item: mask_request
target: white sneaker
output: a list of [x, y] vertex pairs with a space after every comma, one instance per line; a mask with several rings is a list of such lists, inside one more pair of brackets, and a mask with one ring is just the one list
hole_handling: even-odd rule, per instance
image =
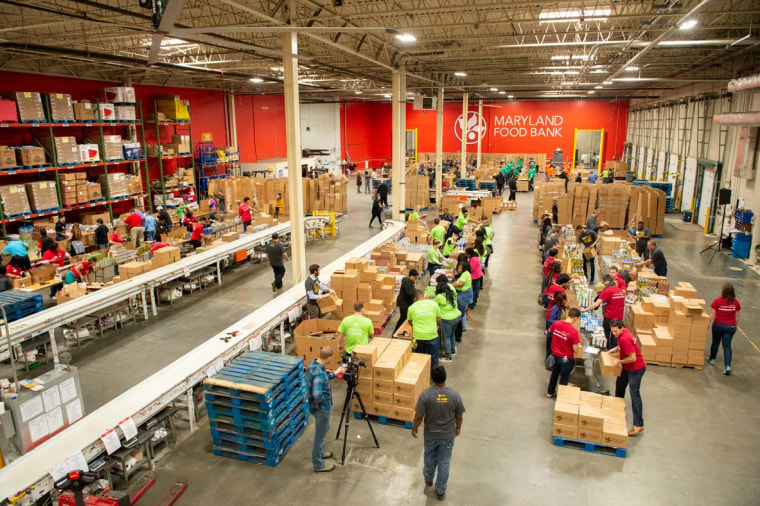
[[443, 357], [439, 359], [440, 362], [444, 362], [448, 363], [452, 362], [452, 358]]

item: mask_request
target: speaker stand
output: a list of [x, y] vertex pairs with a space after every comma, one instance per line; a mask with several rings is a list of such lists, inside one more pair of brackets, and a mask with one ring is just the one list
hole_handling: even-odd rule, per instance
[[715, 255], [722, 250], [722, 242], [725, 220], [725, 204], [723, 204], [723, 209], [721, 215], [721, 226], [719, 235], [718, 240], [701, 251], [700, 255], [710, 250], [714, 250], [708, 262], [710, 265]]

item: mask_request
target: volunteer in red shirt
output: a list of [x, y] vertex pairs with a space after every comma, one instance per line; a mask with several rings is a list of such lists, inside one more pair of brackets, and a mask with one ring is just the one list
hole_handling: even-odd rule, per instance
[[186, 228], [188, 232], [192, 232], [194, 224], [198, 222], [198, 219], [194, 216], [192, 211], [186, 208], [184, 215], [182, 219], [182, 223]]
[[66, 285], [82, 282], [86, 277], [88, 281], [92, 281], [92, 269], [97, 262], [97, 258], [93, 257], [87, 260], [77, 263], [66, 275], [64, 283]]
[[251, 224], [252, 220], [252, 216], [251, 209], [249, 205], [250, 197], [245, 197], [243, 203], [239, 207], [238, 213], [241, 218], [243, 225], [244, 233], [247, 229]]
[[554, 363], [549, 383], [548, 390], [546, 395], [551, 398], [556, 396], [556, 388], [558, 379], [560, 385], [567, 385], [571, 374], [575, 366], [575, 352], [580, 349], [580, 344], [579, 333], [573, 326], [580, 316], [580, 311], [576, 308], [571, 308], [565, 320], [557, 321], [550, 327], [548, 332], [551, 336], [551, 354], [554, 359]]
[[110, 236], [109, 241], [109, 245], [113, 245], [122, 244], [123, 242], [121, 238], [118, 233], [114, 230], [113, 234]]
[[545, 290], [544, 293], [547, 297], [548, 301], [546, 312], [546, 322], [547, 320], [546, 328], [548, 331], [549, 326], [548, 322], [554, 301], [555, 294], [560, 292], [564, 293], [569, 284], [570, 278], [568, 274], [562, 273], [557, 278], [557, 282]]
[[30, 276], [23, 266], [23, 262], [20, 257], [12, 256], [10, 261], [8, 265], [6, 265], [6, 274], [9, 278], [14, 279], [21, 278]]
[[202, 246], [202, 240], [203, 232], [206, 221], [205, 217], [201, 222], [197, 222], [193, 224], [193, 228], [191, 234], [191, 243], [194, 249]]
[[617, 346], [617, 341], [610, 329], [610, 322], [614, 320], [622, 320], [624, 316], [625, 302], [625, 290], [621, 290], [615, 283], [610, 275], [608, 274], [601, 277], [606, 286], [597, 299], [593, 304], [583, 310], [583, 312], [592, 311], [604, 303], [605, 307], [603, 313], [603, 327], [607, 341], [607, 350]]
[[625, 281], [622, 277], [620, 272], [616, 266], [610, 266], [609, 273], [612, 279], [616, 284], [619, 288], [625, 291], [627, 287], [627, 285]]
[[164, 242], [157, 242], [151, 247], [150, 252], [150, 256], [152, 257], [155, 251], [156, 251], [162, 248], [171, 246], [171, 244]]
[[64, 262], [67, 255], [66, 251], [60, 249], [58, 243], [52, 243], [49, 248], [42, 256], [41, 260], [50, 262], [52, 264], [56, 264], [60, 267], [64, 267]]
[[735, 295], [735, 290], [732, 284], [728, 283], [722, 286], [721, 297], [715, 299], [710, 306], [712, 310], [710, 317], [712, 321], [712, 334], [713, 338], [710, 352], [709, 363], [714, 365], [720, 343], [722, 343], [723, 347], [725, 369], [723, 374], [730, 375], [731, 371], [732, 350], [731, 343], [737, 328], [739, 314], [741, 306]]
[[621, 320], [613, 320], [610, 324], [612, 333], [617, 340], [618, 346], [610, 350], [610, 354], [615, 354], [619, 355], [619, 360], [613, 361], [613, 365], [618, 364], [622, 365], [622, 371], [616, 382], [616, 397], [624, 398], [626, 389], [630, 386], [630, 393], [633, 417], [633, 427], [627, 434], [634, 437], [644, 430], [643, 413], [643, 407], [640, 392], [641, 381], [646, 369], [646, 364], [635, 339], [629, 330], [625, 328]]
[[130, 237], [136, 249], [139, 245], [139, 241], [143, 239], [144, 234], [143, 219], [138, 213], [136, 207], [132, 212], [124, 221], [128, 228], [130, 232]]
[[551, 248], [548, 252], [548, 255], [544, 262], [543, 267], [543, 278], [546, 278], [550, 272], [553, 263], [556, 259], [558, 252], [555, 248]]

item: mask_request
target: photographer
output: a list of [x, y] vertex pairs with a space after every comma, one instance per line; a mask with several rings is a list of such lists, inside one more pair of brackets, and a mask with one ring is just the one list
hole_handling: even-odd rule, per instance
[[369, 344], [369, 339], [374, 333], [374, 326], [370, 319], [363, 316], [364, 302], [358, 301], [353, 304], [354, 314], [344, 318], [341, 322], [337, 332], [340, 340], [346, 337], [346, 347], [345, 352], [350, 355], [356, 346]]
[[336, 464], [325, 465], [324, 459], [333, 457], [333, 452], [324, 452], [324, 443], [330, 424], [330, 417], [332, 406], [332, 397], [330, 381], [338, 374], [344, 371], [344, 367], [340, 367], [333, 373], [328, 373], [325, 368], [333, 355], [333, 349], [326, 346], [320, 348], [319, 357], [309, 364], [307, 371], [308, 403], [310, 412], [315, 418], [315, 433], [312, 452], [312, 460], [314, 472], [330, 472], [336, 469]]

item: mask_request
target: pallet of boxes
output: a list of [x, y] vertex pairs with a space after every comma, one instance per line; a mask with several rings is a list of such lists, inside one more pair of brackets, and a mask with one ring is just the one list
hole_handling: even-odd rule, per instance
[[623, 398], [611, 397], [589, 392], [583, 392], [577, 387], [559, 386], [553, 414], [553, 427], [552, 432], [555, 445], [574, 448], [596, 453], [603, 453], [625, 458], [628, 438], [625, 414], [625, 402]]
[[318, 301], [322, 313], [327, 313], [326, 309], [330, 309], [334, 319], [341, 319], [354, 313], [353, 305], [357, 300], [365, 303], [364, 316], [371, 320], [376, 331], [382, 329], [387, 321], [391, 312], [395, 306], [395, 297], [396, 275], [382, 274], [377, 265], [373, 265], [365, 258], [351, 258], [346, 261], [345, 270], [335, 272], [331, 277], [330, 286], [337, 294], [333, 297], [326, 297]]
[[[411, 341], [395, 339], [375, 338], [367, 345], [358, 345], [354, 350], [358, 359], [364, 361], [366, 367], [360, 367], [360, 377], [356, 390], [360, 395], [367, 413], [378, 417], [379, 423], [386, 423], [390, 420], [403, 421], [406, 428], [411, 428], [415, 413], [414, 409], [421, 392], [430, 385], [430, 377], [431, 357], [425, 354], [412, 353]], [[362, 418], [361, 407], [355, 398], [351, 403], [355, 418]]]
[[705, 311], [706, 303], [704, 299], [697, 299], [697, 290], [688, 282], [679, 282], [667, 297], [663, 295], [645, 297], [640, 305], [630, 306], [628, 326], [632, 329], [639, 342], [643, 357], [648, 364], [680, 368], [685, 367], [702, 369], [704, 362], [704, 354], [709, 323], [709, 317]]

